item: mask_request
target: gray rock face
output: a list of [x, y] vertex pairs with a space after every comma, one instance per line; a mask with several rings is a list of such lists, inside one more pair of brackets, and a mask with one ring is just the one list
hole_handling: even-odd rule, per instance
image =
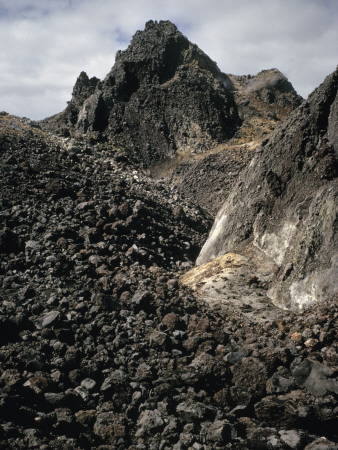
[[61, 314], [57, 311], [51, 311], [49, 312], [44, 314], [35, 321], [35, 326], [39, 329], [41, 329], [47, 327], [53, 323], [58, 317]]
[[330, 378], [332, 374], [330, 370], [325, 366], [318, 363], [314, 363], [306, 359], [302, 363], [295, 367], [293, 374], [297, 383], [302, 386], [306, 387], [306, 389], [314, 395], [317, 396], [325, 394], [327, 392], [333, 392], [338, 393], [338, 381]]
[[306, 306], [331, 296], [338, 291], [337, 272], [338, 268], [337, 211], [338, 182], [337, 115], [338, 99], [337, 94], [338, 70], [336, 70], [309, 97], [261, 146], [250, 163], [241, 174], [238, 182], [219, 212], [210, 235], [197, 260], [197, 264], [201, 264], [219, 255], [253, 245], [259, 249], [279, 267], [270, 288], [268, 294], [276, 305], [288, 308], [296, 308]]

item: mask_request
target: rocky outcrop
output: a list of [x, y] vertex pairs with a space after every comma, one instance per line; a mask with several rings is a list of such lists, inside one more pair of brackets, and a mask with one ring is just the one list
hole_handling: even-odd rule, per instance
[[85, 72], [81, 72], [74, 86], [71, 100], [66, 111], [69, 115], [70, 122], [74, 125], [77, 121], [79, 112], [83, 105], [85, 101], [89, 97], [93, 94], [99, 82], [98, 78], [94, 77], [90, 79]]
[[218, 255], [253, 245], [259, 249], [279, 267], [270, 288], [269, 295], [277, 305], [289, 308], [303, 307], [328, 298], [338, 291], [338, 287], [336, 274], [338, 269], [337, 208], [338, 184], [337, 111], [338, 99], [337, 95], [338, 69], [323, 82], [323, 83], [270, 137], [264, 141], [252, 160], [242, 173], [237, 184], [218, 214], [210, 235], [196, 263], [201, 264]]
[[154, 22], [149, 20], [144, 30], [136, 33], [127, 49], [117, 53], [114, 66], [103, 81], [89, 77], [82, 71], [74, 87], [72, 98], [64, 112], [41, 122], [42, 126], [64, 136], [100, 136], [125, 153], [137, 166], [149, 169], [152, 176], [157, 178], [162, 176], [184, 196], [199, 204], [214, 216], [237, 179], [238, 173], [252, 157], [252, 150], [302, 101], [284, 75], [276, 69], [265, 70], [255, 75], [239, 76], [221, 73], [215, 62], [193, 44], [169, 21]]
[[176, 157], [151, 166], [151, 173], [156, 176], [169, 174], [170, 181], [181, 194], [197, 202], [215, 216], [229, 194], [237, 180], [239, 173], [252, 158], [254, 151], [267, 136], [296, 108], [300, 105], [303, 99], [299, 96], [284, 75], [277, 69], [263, 70], [256, 75], [238, 76], [227, 74], [233, 85], [232, 89], [239, 116], [241, 120], [241, 125], [231, 139], [202, 153], [194, 155], [179, 151]]
[[282, 108], [292, 107], [292, 109], [300, 104], [302, 98], [297, 94], [292, 85], [282, 73], [278, 69], [274, 68], [275, 69], [264, 70], [253, 76], [250, 75], [246, 76], [231, 76], [240, 86], [240, 91], [248, 93], [255, 93], [260, 100], [268, 104], [274, 104]]
[[[215, 65], [180, 35], [171, 23], [149, 23], [144, 32], [138, 32], [128, 50], [118, 55], [110, 83], [80, 75], [67, 110], [41, 124], [0, 112], [0, 326], [0, 448], [83, 449], [244, 450], [267, 449], [293, 450], [335, 449], [338, 440], [337, 399], [338, 392], [337, 361], [338, 296], [334, 297], [334, 259], [336, 252], [337, 98], [337, 73], [333, 74], [311, 98], [260, 148], [233, 192], [218, 230], [223, 233], [222, 222], [227, 225], [229, 245], [237, 249], [198, 267], [192, 267], [212, 224], [209, 215], [181, 190], [161, 179], [150, 178], [140, 167], [141, 155], [147, 164], [166, 154], [164, 145], [153, 155], [130, 146], [128, 142], [143, 143], [135, 128], [120, 131], [128, 152], [109, 141], [109, 126], [122, 115], [126, 124], [141, 124], [141, 105], [156, 125], [163, 97], [169, 102], [169, 86], [175, 85], [178, 74], [189, 72], [182, 80], [203, 79], [207, 83], [219, 73]], [[211, 189], [232, 173], [223, 192], [227, 192], [259, 140], [298, 100], [281, 74], [273, 70], [256, 75], [263, 83], [256, 92], [246, 89], [251, 77], [230, 77], [235, 103], [242, 99], [238, 112], [243, 125], [234, 133], [231, 152], [223, 144], [202, 154], [195, 154], [190, 166], [181, 160], [182, 173], [195, 191], [196, 200], [212, 201]], [[286, 292], [291, 282], [305, 282], [314, 274], [326, 300], [300, 313], [272, 306], [266, 295], [269, 284]], [[199, 112], [194, 80], [191, 93], [185, 92]], [[49, 131], [58, 127], [63, 135], [77, 133], [77, 138], [55, 136]], [[187, 141], [186, 154], [177, 152], [170, 164], [191, 154]], [[223, 251], [225, 243], [216, 236], [214, 249]], [[153, 108], [139, 102], [143, 91]], [[184, 63], [176, 70], [177, 47]], [[206, 96], [205, 112], [213, 104]], [[149, 60], [144, 60], [143, 49], [148, 51]], [[268, 104], [270, 92], [276, 97]], [[197, 146], [199, 133], [192, 140]]]
[[239, 115], [242, 121], [242, 125], [236, 134], [236, 138], [241, 142], [249, 143], [259, 145], [262, 139], [272, 132], [279, 123], [287, 118], [290, 113], [302, 103], [303, 99], [297, 94], [292, 85], [282, 73], [278, 69], [274, 69], [264, 70], [255, 75], [242, 75], [238, 76], [229, 74], [228, 75], [234, 87], [234, 91], [235, 101], [238, 106]]
[[137, 161], [142, 162], [146, 165], [157, 160], [173, 156], [178, 148], [190, 151], [202, 151], [214, 144], [230, 138], [240, 124], [236, 106], [231, 89], [232, 84], [229, 78], [219, 70], [216, 64], [195, 45], [189, 42], [170, 21], [153, 22], [149, 20], [144, 30], [136, 33], [127, 49], [117, 53], [114, 66], [104, 80], [98, 83], [96, 79], [90, 79], [82, 72], [75, 86], [72, 99], [64, 113], [48, 122], [51, 127], [56, 124], [69, 126], [71, 132], [85, 133], [91, 131], [105, 131], [114, 144], [123, 147]]

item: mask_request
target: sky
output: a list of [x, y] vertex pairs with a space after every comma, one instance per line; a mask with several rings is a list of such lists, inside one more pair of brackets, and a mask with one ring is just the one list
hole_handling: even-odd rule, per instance
[[80, 72], [84, 70], [90, 77], [94, 76], [103, 79], [113, 66], [116, 52], [127, 48], [134, 33], [143, 29], [147, 20], [171, 20], [190, 41], [196, 44], [215, 61], [223, 72], [239, 75], [255, 74], [264, 69], [277, 68], [287, 77], [299, 94], [306, 98], [338, 65], [338, 0], [0, 0], [0, 111], [39, 120], [62, 111], [70, 100], [73, 87]]

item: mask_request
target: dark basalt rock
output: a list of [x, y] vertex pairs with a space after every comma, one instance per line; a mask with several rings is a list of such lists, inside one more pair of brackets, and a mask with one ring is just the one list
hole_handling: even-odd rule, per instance
[[99, 79], [95, 77], [89, 79], [88, 75], [84, 72], [81, 72], [74, 86], [71, 100], [66, 111], [66, 115], [68, 115], [68, 120], [74, 125], [77, 123], [78, 113], [86, 99], [92, 95], [95, 91], [96, 86], [99, 82]]
[[278, 125], [296, 108], [304, 101], [296, 92], [284, 75], [278, 69], [269, 69], [261, 72], [256, 75], [238, 76], [227, 74], [232, 84], [232, 89], [241, 123], [233, 138], [203, 154], [194, 155], [190, 154], [185, 155], [180, 152], [174, 158], [152, 165], [150, 170], [154, 177], [167, 176], [172, 184], [187, 198], [191, 198], [215, 216], [229, 194], [237, 180], [239, 173], [253, 157], [254, 150], [261, 142]]
[[[259, 99], [268, 104], [276, 104], [284, 109], [291, 106], [293, 110], [297, 106], [299, 106], [302, 100], [300, 96], [298, 96], [292, 85], [282, 73], [277, 69], [272, 69], [268, 70], [263, 70], [253, 77], [246, 77], [245, 84], [246, 91], [249, 92], [256, 93]], [[242, 78], [242, 84], [243, 82], [243, 77]]]
[[336, 70], [309, 97], [269, 138], [264, 141], [252, 160], [242, 173], [236, 185], [218, 214], [212, 231], [197, 261], [200, 264], [220, 254], [241, 249], [246, 245], [253, 245], [260, 250], [277, 265], [278, 269], [268, 294], [278, 306], [296, 308], [320, 301], [336, 293], [338, 289], [336, 273], [338, 269], [337, 262], [338, 247], [337, 234], [338, 159], [337, 134], [337, 101], [338, 70]]
[[[190, 42], [170, 21], [148, 21], [144, 30], [136, 33], [127, 49], [117, 53], [114, 65], [104, 80], [90, 78], [82, 71], [74, 87], [72, 98], [64, 112], [41, 122], [41, 126], [65, 136], [75, 135], [98, 136], [109, 141], [120, 149], [120, 158], [126, 158], [143, 167], [147, 167], [155, 178], [169, 175], [168, 181], [178, 189], [180, 193], [215, 214], [232, 188], [239, 172], [252, 157], [252, 151], [262, 139], [302, 101], [284, 75], [276, 69], [265, 70], [256, 75], [238, 76], [221, 73], [216, 64], [195, 45]], [[213, 147], [212, 155], [208, 152]]]
[[[338, 304], [335, 298], [300, 315], [285, 314], [274, 322], [248, 323], [235, 311], [212, 308], [179, 284], [179, 276], [186, 267], [191, 267], [212, 223], [202, 210], [183, 200], [165, 184], [142, 175], [116, 156], [110, 144], [58, 138], [26, 125], [25, 121], [12, 116], [0, 119], [0, 134], [9, 144], [3, 148], [5, 160], [27, 161], [35, 175], [23, 169], [3, 170], [0, 177], [2, 242], [21, 242], [20, 246], [1, 245], [0, 251], [0, 448], [89, 449], [182, 448], [243, 449], [271, 448], [290, 449], [329, 447], [337, 438], [337, 354], [335, 346], [337, 335]], [[54, 179], [73, 188], [74, 195], [55, 195], [45, 184]]]
[[70, 132], [85, 133], [91, 131], [105, 132], [115, 144], [124, 147], [135, 160], [148, 164], [157, 160], [173, 156], [177, 149], [191, 151], [203, 151], [215, 143], [223, 142], [231, 137], [240, 123], [235, 102], [231, 91], [232, 83], [226, 75], [221, 73], [216, 64], [195, 45], [190, 43], [170, 21], [153, 22], [149, 20], [144, 31], [138, 31], [133, 38], [127, 50], [118, 52], [114, 66], [104, 80], [100, 82], [95, 78], [89, 79], [83, 71], [77, 81], [73, 91], [73, 96], [66, 110], [53, 120], [62, 127], [70, 127]]

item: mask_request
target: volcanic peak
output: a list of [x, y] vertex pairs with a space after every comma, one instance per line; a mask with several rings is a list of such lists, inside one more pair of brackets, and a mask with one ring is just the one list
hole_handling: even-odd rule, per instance
[[221, 142], [231, 137], [241, 123], [231, 90], [232, 84], [229, 78], [221, 72], [214, 62], [177, 30], [176, 26], [167, 21], [155, 22], [151, 21], [146, 24], [145, 30], [136, 32], [127, 50], [117, 52], [115, 64], [101, 83], [96, 78], [90, 79], [82, 72], [74, 87], [72, 100], [64, 112], [53, 118], [46, 121], [48, 127], [65, 134], [80, 134], [90, 132], [105, 132], [114, 144], [126, 149], [130, 156], [147, 164], [155, 160], [167, 158], [174, 155], [177, 149], [185, 149], [200, 151], [210, 148], [214, 142]]

